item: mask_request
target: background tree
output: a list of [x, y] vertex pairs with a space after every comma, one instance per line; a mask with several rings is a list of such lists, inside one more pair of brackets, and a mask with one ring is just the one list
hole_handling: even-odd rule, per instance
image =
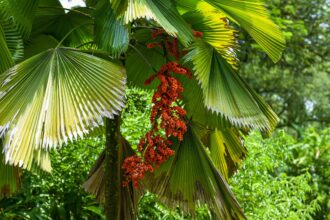
[[[105, 201], [105, 212], [107, 219], [128, 219], [135, 218], [136, 199], [140, 190], [147, 189], [158, 194], [163, 202], [172, 206], [180, 206], [184, 211], [193, 212], [197, 203], [208, 204], [217, 219], [245, 219], [244, 215], [226, 182], [244, 156], [246, 151], [240, 139], [240, 130], [258, 129], [268, 133], [277, 125], [278, 117], [259, 96], [237, 73], [236, 39], [235, 22], [248, 32], [273, 61], [279, 61], [284, 45], [284, 40], [279, 29], [269, 18], [263, 2], [222, 0], [218, 1], [176, 1], [154, 0], [128, 1], [87, 1], [87, 7], [64, 9], [57, 0], [41, 0], [17, 1], [1, 0], [1, 28], [0, 45], [3, 50], [0, 83], [0, 133], [3, 138], [2, 150], [4, 155], [3, 163], [13, 166], [31, 170], [40, 168], [47, 171], [51, 169], [48, 151], [71, 141], [91, 135], [92, 131], [97, 133], [105, 118], [106, 147], [91, 172], [85, 187]], [[152, 99], [153, 103], [150, 120], [153, 125], [138, 146], [138, 152], [134, 152], [120, 131], [121, 120], [118, 116], [123, 107], [126, 81], [125, 66], [128, 83], [138, 86], [149, 85], [149, 89], [157, 88], [156, 79], [161, 81]], [[14, 182], [4, 183], [3, 189], [10, 188]], [[6, 30], [8, 22], [11, 26]], [[122, 180], [126, 186], [122, 188]]]
[[283, 30], [287, 45], [283, 57], [279, 62], [278, 65], [274, 65], [246, 33], [241, 35], [241, 39], [243, 42], [240, 55], [242, 63], [240, 73], [245, 76], [247, 80], [272, 106], [281, 119], [280, 126], [288, 126], [292, 128], [302, 125], [306, 125], [315, 122], [326, 126], [329, 122], [329, 101], [330, 73], [329, 62], [330, 58], [329, 39], [329, 21], [328, 17], [330, 12], [329, 1], [323, 0], [301, 1], [266, 1], [275, 21]]

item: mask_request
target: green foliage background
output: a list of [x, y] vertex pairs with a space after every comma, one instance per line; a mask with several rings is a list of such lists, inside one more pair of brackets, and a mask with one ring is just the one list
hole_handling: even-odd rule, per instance
[[241, 65], [240, 72], [254, 89], [265, 98], [279, 116], [281, 120], [280, 127], [297, 128], [295, 127], [310, 125], [317, 126], [321, 124], [326, 127], [330, 122], [330, 118], [329, 114], [330, 110], [330, 46], [330, 22], [329, 18], [330, 12], [330, 2], [327, 0], [267, 0], [267, 4], [275, 22], [280, 26], [284, 33], [286, 40], [286, 47], [283, 53], [281, 60], [275, 65], [268, 59], [266, 54], [262, 52], [259, 46], [246, 34], [241, 34], [241, 40], [245, 42], [241, 49], [240, 57]]
[[[311, 160], [315, 156], [311, 154], [308, 155], [299, 149], [300, 156], [294, 154], [297, 145], [308, 145], [309, 150], [318, 147], [324, 148], [324, 145], [307, 144], [310, 133], [306, 132], [306, 137], [298, 141], [291, 136], [287, 135], [284, 131], [279, 131], [269, 139], [263, 140], [260, 134], [254, 133], [246, 137], [246, 145], [249, 151], [249, 155], [236, 175], [230, 180], [233, 186], [233, 190], [244, 209], [248, 219], [314, 219], [321, 216], [326, 213], [321, 211], [321, 203], [319, 198], [329, 193], [321, 189], [312, 187], [316, 184], [324, 185], [327, 182], [321, 182], [316, 179], [323, 175], [322, 173], [313, 173], [309, 170], [301, 167], [293, 172], [294, 166], [291, 161], [303, 160], [306, 159]], [[307, 166], [319, 166], [319, 161], [309, 162]], [[329, 132], [326, 136], [322, 136], [322, 138], [329, 138]]]
[[[255, 132], [245, 137], [245, 142], [249, 153], [239, 170], [231, 179], [230, 184], [237, 198], [249, 219], [330, 219], [329, 188], [330, 168], [330, 129], [324, 129], [320, 131], [310, 128], [302, 131], [301, 136], [298, 140], [282, 131], [278, 131], [268, 139], [263, 139], [261, 135]], [[103, 148], [105, 140], [101, 137], [77, 142], [52, 153], [52, 161], [54, 169], [51, 174], [45, 173], [34, 174], [29, 172], [24, 173], [22, 190], [12, 197], [0, 201], [0, 219], [103, 219], [102, 208], [96, 201], [94, 197], [85, 193], [81, 186], [87, 176], [90, 169]], [[127, 107], [123, 115], [124, 124], [122, 131], [127, 138], [134, 146], [147, 129], [149, 125], [148, 118], [150, 107], [150, 93], [135, 89], [130, 89], [128, 93]], [[139, 205], [139, 219], [190, 219], [193, 217], [184, 214], [180, 209], [171, 210], [159, 202], [156, 196], [148, 193], [141, 198]], [[205, 206], [196, 208], [196, 219], [212, 219], [212, 214]]]

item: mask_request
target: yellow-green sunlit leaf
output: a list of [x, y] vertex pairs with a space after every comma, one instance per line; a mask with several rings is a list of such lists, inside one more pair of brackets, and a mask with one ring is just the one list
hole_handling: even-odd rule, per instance
[[237, 47], [236, 32], [233, 28], [229, 26], [228, 22], [229, 22], [225, 14], [205, 2], [205, 9], [201, 11], [188, 12], [183, 16], [187, 23], [191, 24], [192, 28], [196, 31], [203, 32], [202, 40], [206, 42], [216, 49], [216, 51], [222, 55], [226, 60], [229, 63], [236, 69], [237, 61], [235, 51]]
[[[278, 26], [273, 23], [269, 17], [265, 4], [263, 0], [205, 0], [210, 4], [221, 10], [231, 19], [243, 27], [256, 41], [265, 51], [274, 62], [278, 61], [281, 57], [285, 42], [283, 35]], [[200, 10], [203, 10], [204, 4], [200, 4]]]
[[192, 31], [188, 25], [178, 12], [175, 6], [171, 1], [165, 0], [140, 0], [143, 4], [147, 6], [153, 14], [153, 18], [160, 24], [169, 35], [179, 38], [182, 43], [187, 47], [193, 40], [193, 36]]
[[83, 136], [88, 133], [94, 128], [103, 124], [102, 117], [112, 117], [120, 111], [124, 105], [123, 101], [126, 78], [123, 67], [100, 58], [67, 48], [56, 48], [38, 54], [16, 65], [0, 76], [0, 133], [4, 138], [4, 150], [6, 163], [22, 166], [24, 168], [31, 168], [33, 161], [44, 156], [40, 154], [40, 150], [47, 150]]
[[194, 64], [193, 71], [202, 89], [205, 106], [212, 111], [220, 114], [228, 120], [234, 125], [241, 127], [257, 128], [261, 130], [270, 130], [277, 124], [278, 120], [277, 116], [271, 109], [245, 82], [236, 72], [234, 68], [213, 48], [209, 45], [201, 41], [197, 41], [193, 46], [191, 51], [186, 55], [186, 59]]
[[202, 140], [206, 142], [205, 144], [210, 150], [210, 156], [214, 164], [228, 182], [228, 179], [238, 167], [238, 165], [246, 155], [247, 151], [243, 144], [242, 140], [240, 139], [240, 135], [237, 129], [233, 128], [225, 128], [220, 130], [216, 129], [213, 131], [208, 133]]
[[127, 9], [124, 14], [123, 19], [124, 19], [124, 23], [127, 24], [137, 19], [141, 19], [142, 18], [148, 20], [156, 20], [154, 15], [148, 7], [148, 6], [141, 1], [133, 0], [128, 0], [128, 4]]

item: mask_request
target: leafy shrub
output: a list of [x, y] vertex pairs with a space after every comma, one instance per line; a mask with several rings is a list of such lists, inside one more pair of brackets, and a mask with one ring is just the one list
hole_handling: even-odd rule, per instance
[[71, 219], [102, 219], [102, 210], [93, 196], [87, 194], [83, 189], [81, 185], [86, 178], [90, 169], [99, 155], [103, 147], [103, 140], [99, 138], [95, 138], [77, 142], [64, 147], [60, 150], [51, 152], [51, 159], [53, 169], [51, 173], [38, 173], [24, 172], [22, 181], [23, 185], [21, 190], [17, 194], [10, 198], [0, 200], [0, 219], [31, 219], [35, 220], [56, 219], [64, 220]]
[[312, 219], [319, 207], [317, 199], [309, 199], [312, 192], [312, 178], [310, 173], [306, 170], [294, 176], [288, 174], [291, 169], [290, 161], [294, 161], [294, 154], [291, 147], [296, 146], [296, 141], [290, 136], [281, 131], [276, 133], [273, 137], [264, 140], [259, 133], [254, 133], [246, 137], [245, 142], [250, 153], [235, 176], [231, 179], [230, 183], [237, 198], [243, 208], [248, 219]]
[[330, 128], [324, 129], [320, 132], [317, 132], [314, 128], [310, 127], [303, 132], [301, 140], [296, 143], [289, 148], [293, 152], [294, 158], [293, 160], [289, 161], [291, 168], [289, 171], [290, 175], [300, 175], [305, 172], [309, 172], [311, 175], [311, 186], [312, 190], [309, 197], [309, 201], [312, 202], [315, 198], [319, 200], [320, 208], [314, 217], [314, 219], [330, 219]]

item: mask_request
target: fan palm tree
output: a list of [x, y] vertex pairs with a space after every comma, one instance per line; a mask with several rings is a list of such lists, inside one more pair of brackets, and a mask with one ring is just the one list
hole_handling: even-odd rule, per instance
[[[185, 211], [193, 213], [196, 204], [207, 203], [216, 219], [245, 219], [244, 215], [229, 187], [227, 181], [247, 153], [240, 138], [241, 132], [253, 129], [269, 132], [277, 125], [278, 117], [251, 87], [237, 74], [238, 64], [236, 53], [239, 47], [237, 33], [241, 28], [247, 31], [274, 62], [279, 61], [284, 45], [284, 40], [278, 27], [270, 20], [263, 0], [86, 0], [86, 7], [64, 9], [58, 0], [0, 0], [0, 134], [2, 139], [0, 161], [0, 187], [2, 196], [10, 194], [19, 187], [19, 169], [51, 171], [51, 167], [48, 152], [67, 143], [105, 129], [106, 135], [106, 146], [84, 186], [86, 190], [96, 194], [99, 199], [105, 203], [106, 216], [110, 219], [134, 219], [137, 199], [145, 189], [157, 194], [163, 202], [172, 207], [180, 206]], [[177, 57], [177, 62], [193, 71], [193, 79], [177, 76], [184, 89], [179, 105], [187, 111], [185, 119], [187, 129], [182, 141], [173, 140], [174, 155], [152, 173], [147, 174], [137, 190], [132, 185], [121, 187], [123, 159], [134, 153], [119, 131], [120, 123], [119, 116], [125, 102], [125, 87], [129, 85], [151, 90], [156, 88], [155, 82], [147, 86], [143, 83], [166, 63], [174, 59], [166, 50], [165, 39], [174, 39], [184, 56]], [[152, 35], [157, 31], [162, 33], [159, 38]]]

